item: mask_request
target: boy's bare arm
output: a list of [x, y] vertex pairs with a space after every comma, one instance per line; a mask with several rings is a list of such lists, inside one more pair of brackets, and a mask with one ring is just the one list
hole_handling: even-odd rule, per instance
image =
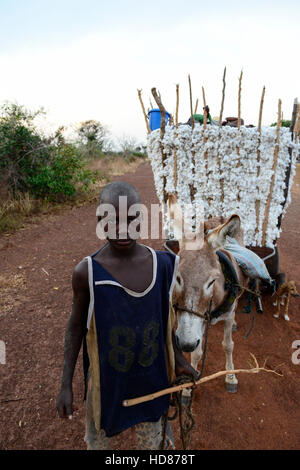
[[72, 312], [68, 321], [65, 334], [64, 353], [64, 359], [61, 389], [56, 404], [59, 416], [62, 418], [72, 416], [72, 404], [73, 400], [72, 389], [72, 381], [76, 363], [86, 329], [89, 303], [90, 298], [88, 282], [88, 269], [86, 260], [82, 260], [76, 267], [73, 273], [72, 279], [73, 295]]

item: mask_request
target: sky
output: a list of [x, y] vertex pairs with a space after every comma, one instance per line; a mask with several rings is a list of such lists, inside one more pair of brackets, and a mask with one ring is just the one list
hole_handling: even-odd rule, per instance
[[192, 85], [193, 104], [199, 99], [198, 113], [202, 107], [202, 85], [212, 116], [219, 116], [221, 106], [223, 69], [226, 65], [226, 82], [224, 116], [238, 116], [238, 77], [243, 69], [241, 113], [246, 124], [257, 124], [262, 87], [266, 87], [262, 124], [269, 125], [277, 119], [278, 98], [282, 100], [283, 119], [290, 119], [294, 98], [299, 97], [299, 54], [300, 2], [296, 0], [258, 0], [247, 1], [225, 0], [204, 1], [200, 0], [151, 0], [115, 0], [111, 2], [100, 0], [0, 0], [0, 102], [13, 101], [34, 110], [42, 106], [48, 113], [41, 125], [51, 130], [63, 125], [73, 128], [78, 122], [90, 119], [98, 120], [108, 128], [114, 139], [132, 135], [139, 142], [146, 142], [147, 131], [136, 89], [142, 89], [142, 95], [147, 111], [154, 102], [150, 89], [155, 86], [160, 92], [164, 106], [171, 113], [175, 112], [177, 82], [180, 90], [179, 121], [186, 122], [190, 114], [188, 79], [190, 73]]

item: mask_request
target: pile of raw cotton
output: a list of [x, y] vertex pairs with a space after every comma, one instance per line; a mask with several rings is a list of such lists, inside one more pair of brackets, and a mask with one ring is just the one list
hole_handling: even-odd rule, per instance
[[[205, 219], [216, 216], [238, 214], [241, 219], [245, 238], [245, 245], [273, 247], [273, 243], [279, 238], [281, 229], [277, 227], [279, 217], [286, 209], [290, 201], [290, 190], [295, 170], [296, 155], [299, 147], [292, 143], [290, 129], [282, 127], [276, 132], [276, 127], [249, 128], [242, 126], [238, 128], [207, 125], [206, 129], [196, 122], [193, 129], [190, 125], [166, 126], [163, 138], [160, 129], [148, 133], [148, 155], [151, 161], [157, 194], [161, 203], [166, 202], [166, 195], [176, 193], [180, 206], [190, 204], [194, 210], [193, 219], [196, 211], [203, 207]], [[172, 227], [167, 209], [165, 210], [164, 223], [168, 236], [172, 237]], [[291, 166], [287, 197], [284, 193], [286, 188], [286, 170]]]

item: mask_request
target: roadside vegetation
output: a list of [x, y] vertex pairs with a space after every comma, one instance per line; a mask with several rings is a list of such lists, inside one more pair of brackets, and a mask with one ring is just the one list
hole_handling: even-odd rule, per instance
[[76, 127], [72, 141], [66, 140], [63, 126], [51, 135], [45, 136], [36, 124], [37, 118], [45, 114], [43, 108], [33, 112], [15, 103], [5, 103], [0, 110], [0, 233], [13, 231], [23, 226], [25, 222], [34, 221], [43, 214], [55, 212], [67, 207], [84, 204], [97, 198], [99, 194], [100, 187], [107, 183], [111, 177], [135, 170], [140, 163], [146, 158], [145, 148], [137, 145], [136, 140], [124, 135], [119, 141], [119, 152], [115, 149], [106, 127], [99, 122], [94, 120], [82, 122]]

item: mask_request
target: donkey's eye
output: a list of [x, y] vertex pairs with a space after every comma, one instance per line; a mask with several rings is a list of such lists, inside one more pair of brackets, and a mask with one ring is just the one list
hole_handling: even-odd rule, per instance
[[179, 276], [176, 277], [178, 278], [176, 278], [178, 283], [179, 283], [180, 286], [181, 284], [181, 280]]
[[209, 288], [210, 287], [214, 284], [215, 280], [212, 280], [208, 285], [207, 287]]

